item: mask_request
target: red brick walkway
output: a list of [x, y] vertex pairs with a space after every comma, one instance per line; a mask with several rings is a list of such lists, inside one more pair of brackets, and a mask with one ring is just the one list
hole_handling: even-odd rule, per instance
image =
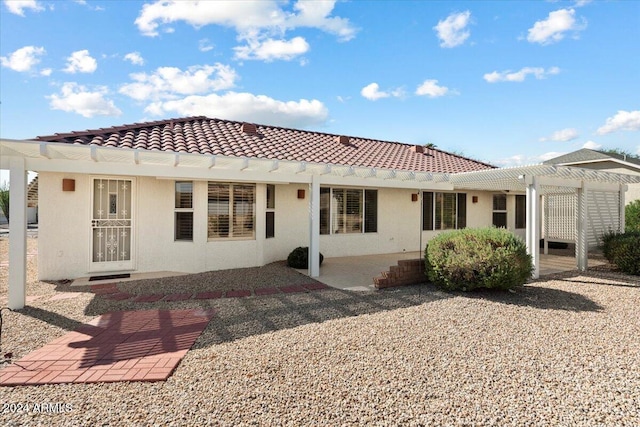
[[156, 310], [115, 312], [105, 314], [20, 359], [0, 371], [0, 385], [28, 385], [62, 383], [83, 383], [129, 381], [158, 381], [167, 379], [194, 343], [214, 315], [212, 310], [189, 309], [185, 310]]

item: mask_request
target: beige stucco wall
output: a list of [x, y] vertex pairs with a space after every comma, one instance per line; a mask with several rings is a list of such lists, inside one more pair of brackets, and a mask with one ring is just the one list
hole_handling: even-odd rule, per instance
[[[174, 181], [149, 177], [136, 177], [137, 196], [134, 202], [134, 272], [165, 271], [198, 272], [213, 270], [257, 266], [284, 259], [296, 246], [308, 246], [309, 232], [309, 187], [304, 184], [279, 184], [275, 186], [275, 238], [265, 239], [266, 185], [256, 184], [256, 239], [207, 241], [207, 181], [194, 181], [194, 238], [192, 242], [174, 241]], [[40, 190], [39, 271], [41, 280], [83, 277], [90, 275], [90, 224], [91, 176], [78, 174], [40, 173]], [[427, 241], [437, 233], [429, 231], [420, 232], [421, 203], [411, 201], [411, 194], [419, 191], [406, 189], [378, 189], [378, 233], [327, 235], [320, 236], [320, 251], [327, 257], [390, 253], [422, 250]], [[492, 219], [492, 193], [467, 191], [467, 227], [490, 226]], [[508, 227], [513, 230], [515, 197], [508, 195]], [[75, 179], [75, 192], [62, 192], [62, 178]], [[298, 189], [305, 189], [305, 199], [297, 199]], [[478, 203], [472, 203], [472, 196], [478, 196]], [[524, 230], [515, 230], [519, 234], [524, 235]]]

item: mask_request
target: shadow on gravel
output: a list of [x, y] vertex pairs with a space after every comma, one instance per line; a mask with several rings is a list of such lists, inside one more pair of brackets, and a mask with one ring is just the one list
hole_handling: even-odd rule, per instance
[[455, 294], [473, 299], [483, 299], [495, 302], [519, 306], [523, 306], [547, 310], [559, 310], [579, 312], [595, 312], [602, 311], [603, 307], [581, 294], [552, 288], [548, 288], [540, 286], [524, 286], [515, 289], [515, 293], [496, 290], [483, 289], [465, 293], [461, 292]]
[[235, 307], [216, 305], [217, 314], [192, 348], [200, 348], [253, 336], [297, 327], [309, 324], [382, 312], [397, 309], [406, 308], [453, 297], [453, 295], [438, 291], [430, 285], [420, 285], [373, 293], [355, 292], [334, 289], [317, 292], [294, 294], [279, 294], [268, 297], [246, 298], [238, 299]]
[[[603, 286], [623, 287], [640, 289], [640, 281], [637, 283], [623, 283], [619, 281], [615, 283], [597, 282], [585, 280], [574, 278], [564, 278], [566, 279], [561, 279], [561, 281], [569, 283], [583, 284]], [[607, 278], [607, 280], [613, 280], [608, 278]], [[640, 276], [638, 279], [640, 280]]]
[[82, 325], [83, 323], [57, 313], [39, 308], [27, 305], [23, 309], [15, 311], [21, 314], [40, 320], [44, 322], [61, 328], [70, 331], [74, 330]]

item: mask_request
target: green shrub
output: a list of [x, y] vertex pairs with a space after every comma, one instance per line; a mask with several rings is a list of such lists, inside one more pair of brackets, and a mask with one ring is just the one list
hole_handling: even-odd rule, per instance
[[[288, 256], [287, 261], [287, 266], [298, 269], [308, 269], [308, 247], [296, 247]], [[320, 260], [319, 264], [321, 265], [323, 261], [324, 257], [321, 252], [319, 255]]]
[[611, 263], [617, 266], [624, 273], [635, 275], [640, 275], [640, 231], [633, 231], [624, 233], [611, 232], [603, 234], [603, 253], [606, 259]]
[[465, 229], [442, 233], [431, 240], [425, 250], [425, 264], [427, 276], [431, 282], [446, 290], [461, 290], [465, 291], [481, 288], [510, 289], [524, 284], [531, 275], [533, 269], [531, 257], [527, 253], [525, 244], [519, 237], [504, 229], [490, 227], [475, 229]]
[[640, 232], [640, 198], [626, 205], [625, 210], [625, 232]]

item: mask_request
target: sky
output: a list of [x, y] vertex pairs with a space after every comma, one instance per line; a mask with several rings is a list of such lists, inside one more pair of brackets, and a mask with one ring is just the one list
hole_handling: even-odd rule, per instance
[[3, 0], [0, 6], [0, 138], [28, 139], [44, 135], [197, 115], [414, 144], [435, 144], [438, 148], [500, 166], [530, 165], [583, 147], [597, 149], [617, 148], [640, 155], [640, 0], [548, 1], [179, 1]]

